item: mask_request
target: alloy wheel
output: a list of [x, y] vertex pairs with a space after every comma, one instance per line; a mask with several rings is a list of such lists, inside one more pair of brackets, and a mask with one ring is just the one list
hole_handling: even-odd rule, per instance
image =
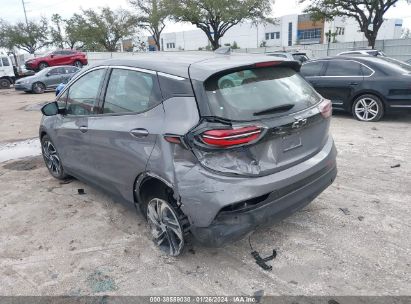
[[163, 251], [172, 256], [178, 256], [182, 252], [184, 245], [184, 239], [183, 230], [176, 214], [172, 207], [165, 201], [158, 198], [154, 198], [147, 204], [147, 217], [154, 243]]
[[42, 84], [38, 82], [34, 84], [33, 83], [33, 88], [31, 89], [35, 92], [33, 93], [39, 94], [44, 92], [44, 88], [43, 84]]
[[79, 61], [75, 61], [74, 64], [74, 66], [79, 67], [77, 68], [82, 68], [83, 66], [83, 64]]
[[62, 171], [62, 169], [60, 159], [54, 146], [49, 140], [45, 140], [42, 145], [42, 150], [44, 159], [47, 166], [51, 173], [55, 176], [60, 176]]
[[379, 113], [380, 109], [381, 111], [379, 104], [373, 99], [369, 97], [364, 97], [366, 98], [359, 99], [356, 103], [354, 108], [355, 114], [359, 120], [366, 121], [370, 121], [376, 118], [376, 117]]

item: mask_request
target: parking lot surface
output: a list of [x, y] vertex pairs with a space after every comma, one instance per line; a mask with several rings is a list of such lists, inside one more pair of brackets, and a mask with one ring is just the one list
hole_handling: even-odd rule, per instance
[[[175, 258], [167, 257], [152, 244], [145, 221], [132, 206], [126, 206], [77, 180], [63, 183], [50, 176], [40, 156], [31, 156], [21, 159], [11, 159], [0, 163], [0, 295], [252, 295], [256, 293], [270, 295], [411, 295], [411, 222], [411, 166], [410, 162], [411, 140], [411, 115], [389, 116], [377, 123], [360, 123], [344, 113], [333, 116], [332, 131], [338, 151], [338, 176], [335, 182], [309, 206], [270, 228], [254, 232], [250, 237], [216, 250], [195, 246], [182, 256]], [[20, 140], [37, 137], [40, 116], [38, 103], [53, 100], [53, 93], [34, 95], [3, 89], [0, 93], [0, 152]], [[277, 249], [277, 257], [269, 263], [273, 267], [272, 271], [264, 271], [253, 261], [250, 244], [263, 256], [270, 255], [273, 249]], [[78, 189], [84, 189], [85, 194], [79, 196]]]

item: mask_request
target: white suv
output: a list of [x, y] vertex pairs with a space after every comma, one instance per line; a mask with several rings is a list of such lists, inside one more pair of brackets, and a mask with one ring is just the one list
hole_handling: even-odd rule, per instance
[[10, 88], [11, 83], [14, 83], [15, 75], [12, 63], [10, 59], [5, 52], [0, 52], [0, 89], [5, 89]]

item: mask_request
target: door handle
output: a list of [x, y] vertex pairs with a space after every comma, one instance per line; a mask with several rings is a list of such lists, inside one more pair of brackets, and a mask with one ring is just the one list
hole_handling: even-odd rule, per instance
[[148, 130], [147, 130], [143, 128], [138, 128], [130, 130], [130, 133], [133, 137], [138, 138], [143, 138], [149, 135], [149, 134]]
[[88, 131], [88, 127], [86, 126], [80, 126], [79, 129], [82, 133], [84, 133]]
[[358, 82], [350, 82], [349, 85], [358, 85]]

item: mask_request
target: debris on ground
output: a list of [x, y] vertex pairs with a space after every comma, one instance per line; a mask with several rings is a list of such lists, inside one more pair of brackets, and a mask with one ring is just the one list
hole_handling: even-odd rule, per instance
[[78, 190], [78, 194], [80, 195], [84, 195], [85, 193], [84, 189], [80, 188]]
[[391, 168], [396, 168], [402, 166], [399, 164], [394, 164], [396, 165], [392, 165]]
[[63, 184], [61, 185], [65, 184], [68, 184], [74, 181], [73, 180], [72, 178], [68, 178], [66, 179], [65, 179], [59, 182], [59, 184]]
[[363, 221], [364, 217], [365, 216], [358, 216], [358, 220], [361, 221]]
[[339, 210], [340, 210], [346, 215], [350, 215], [350, 212], [348, 208], [339, 208]]

